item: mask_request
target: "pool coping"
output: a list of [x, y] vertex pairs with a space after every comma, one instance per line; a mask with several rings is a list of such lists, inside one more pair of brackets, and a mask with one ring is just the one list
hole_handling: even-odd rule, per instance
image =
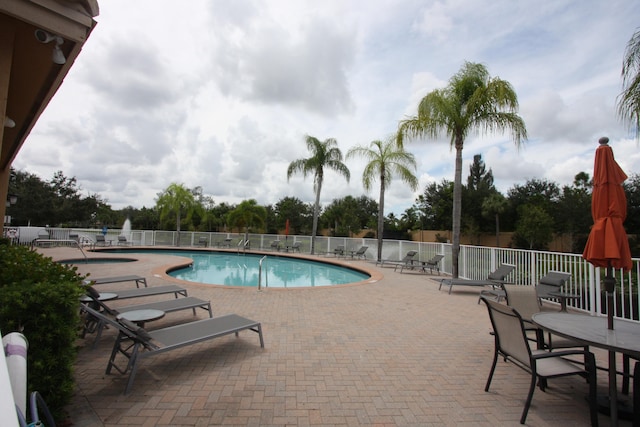
[[[271, 290], [295, 290], [318, 289], [365, 285], [375, 283], [381, 280], [384, 276], [379, 270], [367, 267], [368, 260], [340, 258], [321, 255], [300, 254], [276, 252], [263, 250], [247, 250], [242, 253], [257, 255], [262, 255], [300, 259], [330, 264], [355, 270], [370, 276], [369, 278], [361, 281], [333, 285], [313, 286], [281, 287], [262, 287]], [[151, 274], [155, 277], [178, 284], [232, 289], [247, 288], [247, 286], [238, 286], [218, 284], [208, 284], [182, 280], [169, 275], [168, 272], [176, 269], [189, 267], [193, 262], [192, 258], [171, 254], [163, 254], [163, 255], [176, 258], [175, 262], [164, 264], [152, 269]], [[112, 253], [119, 250], [134, 250], [138, 249], [147, 251], [162, 250], [198, 252], [238, 253], [237, 249], [179, 247], [171, 246], [129, 246], [125, 248], [109, 247], [92, 250], [96, 253]]]

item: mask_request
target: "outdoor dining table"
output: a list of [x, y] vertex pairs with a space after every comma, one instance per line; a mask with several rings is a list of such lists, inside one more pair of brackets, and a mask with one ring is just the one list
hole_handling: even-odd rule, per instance
[[[613, 330], [608, 329], [607, 317], [586, 315], [563, 312], [540, 312], [532, 316], [533, 322], [541, 328], [547, 331], [563, 337], [579, 341], [590, 346], [604, 349], [609, 351], [609, 402], [611, 406], [610, 410], [612, 425], [617, 426], [618, 410], [618, 403], [616, 379], [617, 375], [615, 353], [621, 353], [640, 361], [640, 323], [621, 319], [615, 319]], [[640, 362], [636, 362], [634, 371], [633, 404], [633, 426], [640, 426], [640, 398], [638, 391], [640, 383]]]

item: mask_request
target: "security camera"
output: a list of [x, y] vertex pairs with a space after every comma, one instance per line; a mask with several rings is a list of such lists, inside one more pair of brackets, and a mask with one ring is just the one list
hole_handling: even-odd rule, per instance
[[42, 43], [48, 43], [54, 40], [56, 40], [57, 36], [51, 34], [41, 29], [37, 29], [36, 31], [35, 29], [35, 36], [38, 41]]

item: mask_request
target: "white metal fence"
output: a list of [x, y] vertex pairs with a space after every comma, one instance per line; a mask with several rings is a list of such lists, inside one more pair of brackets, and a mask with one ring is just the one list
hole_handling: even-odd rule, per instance
[[[603, 292], [604, 270], [594, 267], [577, 254], [472, 246], [462, 245], [459, 260], [459, 277], [471, 279], [483, 279], [501, 264], [506, 263], [515, 265], [517, 269], [506, 279], [510, 282], [521, 285], [535, 285], [541, 277], [551, 270], [567, 272], [571, 274], [570, 282], [565, 286], [565, 291], [579, 295], [577, 299], [567, 301], [568, 306], [594, 314], [606, 314], [606, 303]], [[216, 248], [225, 244], [225, 239], [231, 239], [231, 248], [242, 250], [243, 233], [188, 232], [140, 230], [125, 231], [119, 230], [108, 230], [105, 238], [114, 245], [119, 245], [118, 236], [124, 235], [128, 244], [139, 246], [169, 246], [192, 247], [204, 246], [203, 238], [208, 248]], [[640, 294], [638, 290], [638, 279], [640, 275], [640, 259], [633, 259], [633, 269], [627, 273], [618, 270], [614, 272], [618, 285], [614, 302], [616, 317], [639, 320]], [[384, 240], [382, 258], [399, 260], [410, 250], [418, 251], [418, 260], [427, 260], [438, 254], [446, 255], [439, 266], [444, 274], [451, 274], [451, 244], [442, 243]], [[102, 231], [94, 229], [75, 229], [45, 228], [46, 236], [40, 228], [37, 233], [24, 227], [19, 229], [5, 227], [3, 236], [13, 236], [15, 242], [30, 244], [34, 237], [59, 240], [74, 240], [88, 244], [95, 243], [95, 236]], [[315, 243], [315, 253], [319, 255], [331, 253], [339, 246], [343, 246], [348, 250], [356, 250], [362, 246], [368, 246], [367, 259], [374, 261], [377, 255], [378, 239], [364, 238], [326, 237], [318, 236]], [[311, 237], [258, 234], [249, 234], [250, 248], [270, 250], [272, 242], [277, 240], [290, 246], [299, 242], [301, 253], [310, 253]]]

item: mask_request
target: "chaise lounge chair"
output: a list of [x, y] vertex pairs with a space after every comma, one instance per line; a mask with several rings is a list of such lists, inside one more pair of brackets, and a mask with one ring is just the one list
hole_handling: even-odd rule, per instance
[[200, 236], [198, 240], [197, 246], [204, 247], [204, 248], [208, 247], [209, 243], [209, 241], [207, 237], [205, 236]]
[[449, 287], [448, 293], [451, 294], [453, 286], [465, 286], [488, 287], [492, 288], [492, 290], [481, 292], [481, 295], [486, 295], [490, 294], [497, 299], [502, 299], [504, 296], [504, 291], [501, 289], [497, 289], [504, 283], [507, 276], [515, 270], [515, 266], [510, 264], [503, 264], [488, 275], [487, 279], [483, 280], [473, 280], [457, 278], [439, 279], [431, 279], [440, 282], [439, 291], [444, 285]]
[[340, 245], [336, 247], [333, 252], [332, 252], [335, 257], [338, 257], [345, 256], [345, 247], [344, 245]]
[[394, 270], [399, 265], [403, 265], [408, 263], [412, 261], [417, 254], [417, 251], [412, 250], [407, 252], [405, 256], [400, 260], [393, 260], [385, 259], [380, 262], [376, 261], [376, 265], [380, 264], [380, 267], [390, 266], [389, 267], [393, 266]]
[[117, 245], [120, 246], [128, 246], [131, 244], [124, 235], [120, 235], [118, 236]]
[[147, 287], [146, 277], [135, 275], [124, 275], [126, 276], [121, 276], [107, 277], [86, 279], [85, 283], [89, 284], [89, 282], [95, 285], [99, 285], [113, 283], [118, 283], [132, 281], [136, 282], [136, 287], [140, 288], [140, 283]]
[[110, 240], [106, 240], [105, 236], [101, 234], [97, 234], [96, 236], [96, 240], [94, 246], [111, 246], [111, 242]]
[[[237, 336], [240, 331], [249, 330], [256, 332], [259, 336], [260, 346], [264, 349], [264, 341], [261, 327], [261, 323], [233, 314], [181, 324], [151, 331], [147, 331], [131, 322], [123, 320], [119, 321], [114, 320], [87, 306], [83, 306], [82, 310], [108, 324], [118, 331], [118, 336], [114, 345], [105, 373], [110, 375], [112, 367], [122, 374], [129, 374], [124, 394], [128, 394], [132, 387], [140, 360], [145, 358], [233, 333]], [[129, 360], [124, 368], [117, 366], [115, 360], [119, 353]]]
[[[123, 313], [140, 310], [159, 310], [168, 313], [184, 310], [191, 309], [196, 316], [196, 308], [201, 308], [208, 311], [209, 317], [212, 317], [212, 313], [210, 301], [206, 301], [195, 297], [186, 297], [135, 305], [126, 306], [115, 308], [108, 306], [101, 298], [101, 294], [92, 287], [87, 287], [87, 294], [88, 300], [83, 298], [82, 303], [90, 304], [92, 308], [102, 311], [110, 316], [115, 317]], [[101, 336], [105, 324], [89, 315], [85, 322], [83, 333], [83, 337], [86, 332], [96, 332], [96, 336], [93, 346], [95, 347]]]
[[278, 240], [274, 240], [270, 245], [270, 249], [279, 252], [281, 248], [280, 243], [282, 243]]
[[[444, 255], [437, 254], [429, 260], [423, 262], [417, 261], [413, 259], [406, 263], [400, 266], [400, 273], [402, 273], [405, 268], [412, 270], [419, 269], [425, 273], [428, 268], [432, 275], [434, 268], [440, 276], [440, 269], [439, 265], [440, 261], [444, 258]], [[397, 266], [393, 269], [396, 270]]]
[[350, 254], [351, 258], [359, 258], [366, 259], [366, 251], [368, 250], [368, 246], [363, 246], [358, 249], [359, 250], [354, 251], [350, 251]]
[[[187, 290], [177, 285], [165, 285], [161, 286], [155, 286], [149, 287], [118, 290], [101, 290], [102, 293], [110, 293], [117, 294], [117, 298], [121, 300], [124, 299], [142, 297], [166, 294], [170, 294], [173, 293], [176, 298], [180, 295], [187, 297]], [[83, 281], [84, 285], [89, 286], [100, 284], [88, 279]]]

